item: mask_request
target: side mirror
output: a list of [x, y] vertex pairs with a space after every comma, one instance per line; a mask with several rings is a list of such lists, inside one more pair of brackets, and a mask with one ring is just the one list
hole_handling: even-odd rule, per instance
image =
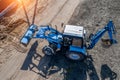
[[55, 24], [56, 34], [58, 34], [57, 24], [56, 26]]
[[55, 25], [55, 28], [57, 32], [57, 25]]
[[61, 27], [64, 28], [64, 23], [61, 23]]
[[61, 23], [61, 28], [63, 28], [62, 31], [63, 34], [65, 26], [64, 24], [65, 23]]

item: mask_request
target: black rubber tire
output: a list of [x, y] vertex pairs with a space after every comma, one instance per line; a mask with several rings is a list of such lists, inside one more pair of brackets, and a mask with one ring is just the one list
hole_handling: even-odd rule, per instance
[[55, 44], [49, 43], [49, 45], [54, 51], [55, 54], [57, 47]]
[[[66, 57], [70, 59], [70, 60], [77, 61], [82, 61], [86, 58], [85, 55], [84, 55], [81, 53], [69, 52], [70, 51], [66, 52]], [[79, 59], [74, 59], [70, 58], [71, 53], [72, 54], [79, 55]]]
[[42, 52], [46, 55], [51, 56], [55, 54], [54, 50], [49, 46], [45, 46], [44, 48], [43, 46]]

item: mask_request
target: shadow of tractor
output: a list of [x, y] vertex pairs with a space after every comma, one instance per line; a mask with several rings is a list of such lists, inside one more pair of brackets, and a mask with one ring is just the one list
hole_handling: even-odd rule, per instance
[[[21, 70], [28, 70], [28, 69], [32, 70], [32, 68], [37, 67], [36, 64], [33, 63], [32, 58], [36, 59], [36, 61], [39, 56], [40, 58], [43, 57], [36, 52], [37, 45], [38, 47], [38, 42], [36, 41], [31, 47], [28, 53], [27, 54], [27, 55], [23, 64], [21, 68]], [[32, 65], [32, 66], [31, 67], [31, 65]]]
[[[36, 49], [38, 45], [38, 44], [37, 40], [32, 46], [21, 68], [21, 70], [26, 70], [30, 69], [29, 70], [34, 72], [45, 78], [49, 78], [49, 77], [54, 75], [54, 73], [61, 75], [63, 75], [63, 77], [59, 77], [64, 79], [62, 80], [88, 80], [86, 79], [93, 80], [99, 80], [99, 78], [93, 63], [92, 57], [87, 58], [86, 60], [82, 62], [76, 61], [72, 61], [65, 57], [65, 55], [60, 52], [62, 51], [58, 51], [56, 55], [52, 56], [46, 56], [46, 55], [42, 57], [39, 55], [40, 54], [36, 52]], [[36, 59], [37, 57], [41, 58], [38, 65], [36, 65], [36, 64], [32, 62], [32, 58]], [[38, 72], [33, 69], [33, 68], [37, 68]]]
[[107, 66], [109, 65], [105, 64], [101, 66], [101, 80], [106, 80], [107, 79], [112, 80], [116, 80], [117, 76], [117, 74], [110, 69], [111, 68]]

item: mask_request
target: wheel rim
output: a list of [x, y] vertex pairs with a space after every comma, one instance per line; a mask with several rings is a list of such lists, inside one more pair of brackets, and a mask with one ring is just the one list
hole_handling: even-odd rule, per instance
[[47, 55], [53, 55], [52, 49], [49, 47], [47, 46], [43, 48], [43, 52]]
[[52, 55], [52, 51], [51, 53], [50, 49], [46, 49], [45, 52], [45, 54], [50, 55]]
[[84, 55], [81, 53], [68, 52], [67, 55], [68, 58], [72, 60], [83, 60], [84, 59]]
[[69, 54], [69, 58], [73, 60], [79, 60], [80, 58], [81, 57], [77, 54]]

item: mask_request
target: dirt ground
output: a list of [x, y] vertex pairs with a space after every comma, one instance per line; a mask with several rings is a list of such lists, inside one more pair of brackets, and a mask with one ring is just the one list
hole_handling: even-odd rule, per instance
[[[118, 42], [118, 43], [111, 46], [111, 47], [107, 48], [102, 45], [101, 41], [100, 40], [94, 48], [94, 49], [88, 51], [89, 55], [91, 55], [90, 57], [83, 62], [77, 62], [69, 61], [59, 50], [57, 55], [52, 57], [46, 56], [45, 57], [41, 50], [43, 46], [48, 43], [45, 41], [33, 39], [27, 47], [23, 47], [19, 42], [21, 37], [28, 27], [26, 21], [24, 14], [24, 13], [20, 7], [14, 14], [9, 17], [0, 20], [0, 52], [0, 79], [3, 80], [120, 80], [120, 58], [119, 60], [120, 54], [119, 55], [120, 49], [120, 42], [119, 44], [120, 38], [120, 30], [119, 26], [120, 20], [120, 1], [118, 0], [39, 0], [39, 4], [37, 8], [37, 12], [36, 17], [35, 24], [38, 25], [52, 24], [54, 28], [54, 25], [58, 25], [58, 30], [61, 30], [61, 26], [60, 28], [61, 23], [67, 24], [78, 25], [84, 26], [88, 33], [88, 34], [93, 33], [95, 33], [98, 29], [102, 28], [107, 24], [110, 19], [113, 20], [114, 23], [116, 27], [117, 32], [116, 36], [115, 36]], [[31, 3], [31, 5], [27, 7], [30, 20], [32, 20], [33, 10], [33, 3]], [[3, 22], [5, 19], [5, 23]], [[104, 37], [106, 37], [107, 33]]]

